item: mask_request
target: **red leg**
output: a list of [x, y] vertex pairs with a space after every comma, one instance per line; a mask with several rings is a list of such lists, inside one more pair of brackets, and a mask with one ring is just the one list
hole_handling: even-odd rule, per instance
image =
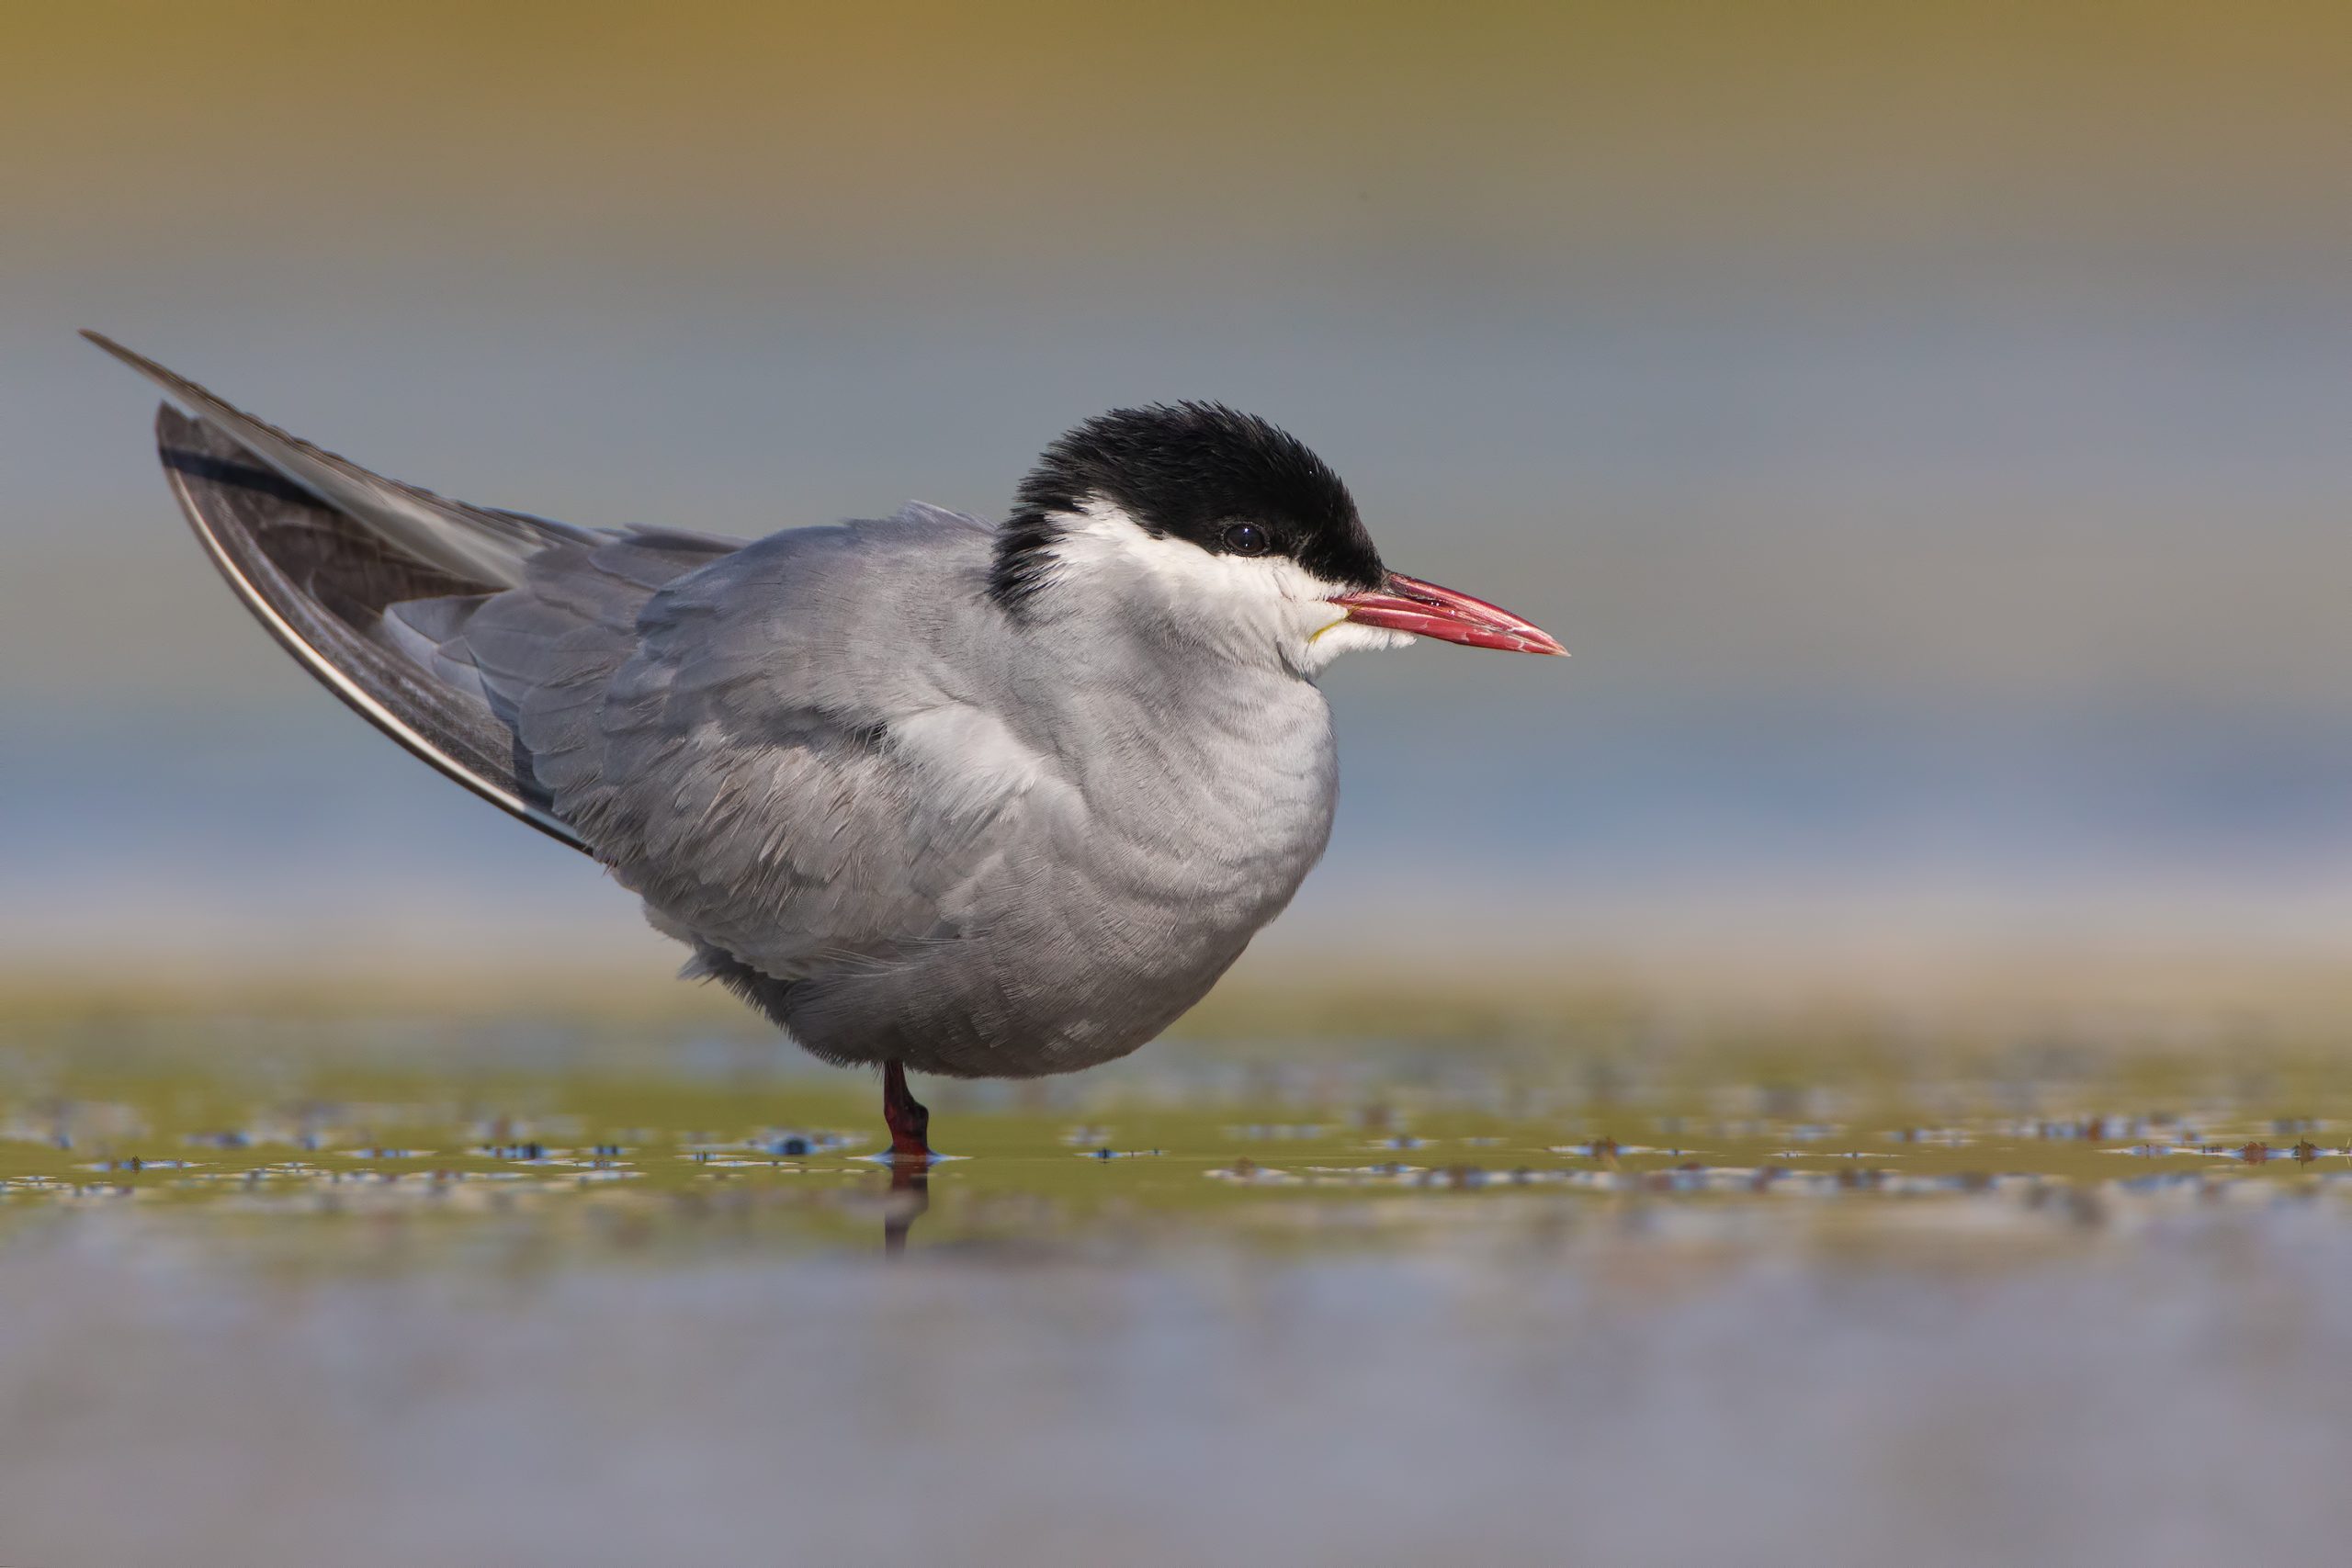
[[884, 1064], [884, 1114], [891, 1137], [891, 1153], [894, 1162], [927, 1164], [934, 1157], [927, 1141], [929, 1111], [913, 1098], [908, 1088], [902, 1065], [895, 1060]]

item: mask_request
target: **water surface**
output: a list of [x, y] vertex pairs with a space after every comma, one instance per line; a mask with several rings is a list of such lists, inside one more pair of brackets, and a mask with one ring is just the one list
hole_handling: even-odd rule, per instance
[[1114, 1070], [1033, 1087], [926, 1085], [947, 1161], [921, 1179], [877, 1165], [869, 1083], [798, 1067], [751, 1039], [616, 1036], [536, 1023], [441, 1026], [259, 1020], [27, 1026], [0, 1050], [0, 1562], [15, 1564], [675, 1561], [697, 1553], [792, 1562], [1429, 1562], [1498, 1551], [1542, 1561], [2180, 1562], [2340, 1540], [2352, 1224], [2346, 1108], [2327, 1061], [2072, 1053], [2027, 1043], [1976, 1055], [1848, 1039], [1607, 1051], [1406, 1042], [1166, 1043]]

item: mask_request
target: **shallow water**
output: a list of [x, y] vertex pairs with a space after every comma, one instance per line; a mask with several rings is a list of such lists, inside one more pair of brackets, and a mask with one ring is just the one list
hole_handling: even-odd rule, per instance
[[551, 1025], [440, 1029], [256, 1021], [30, 1030], [0, 1046], [0, 1564], [673, 1561], [695, 1551], [795, 1562], [1448, 1562], [1490, 1551], [1551, 1561], [2169, 1562], [2325, 1545], [2352, 1525], [2341, 1370], [2352, 1364], [2352, 1119], [2330, 1064], [2019, 1051], [1966, 1058], [1900, 1045], [1663, 1055], [1338, 1043], [1156, 1047], [1115, 1070], [1031, 1087], [922, 1084], [947, 1160], [920, 1177], [876, 1164], [872, 1084], [794, 1065], [754, 1040], [587, 1038]]

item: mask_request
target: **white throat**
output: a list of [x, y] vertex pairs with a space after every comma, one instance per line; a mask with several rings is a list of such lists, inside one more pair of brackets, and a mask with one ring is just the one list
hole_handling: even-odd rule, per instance
[[1353, 623], [1332, 600], [1350, 587], [1323, 580], [1288, 558], [1215, 554], [1182, 539], [1156, 536], [1113, 502], [1092, 495], [1069, 511], [1048, 514], [1059, 533], [1046, 550], [1053, 562], [1049, 581], [1123, 618], [1150, 617], [1242, 660], [1286, 669], [1309, 679], [1345, 651], [1404, 647], [1415, 639], [1406, 633]]

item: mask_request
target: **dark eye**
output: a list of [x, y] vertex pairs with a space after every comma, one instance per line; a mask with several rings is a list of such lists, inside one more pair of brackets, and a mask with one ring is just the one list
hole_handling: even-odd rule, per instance
[[1236, 523], [1226, 527], [1221, 536], [1227, 549], [1232, 553], [1244, 556], [1260, 556], [1268, 552], [1272, 547], [1271, 538], [1266, 530], [1258, 525], [1247, 523]]

